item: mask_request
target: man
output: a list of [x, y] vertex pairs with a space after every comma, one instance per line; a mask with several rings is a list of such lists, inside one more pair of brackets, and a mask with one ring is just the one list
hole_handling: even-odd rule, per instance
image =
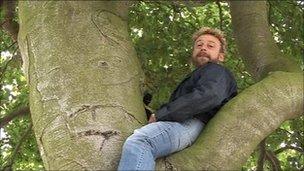
[[203, 128], [207, 123], [223, 105], [237, 94], [237, 89], [236, 82], [233, 76], [227, 69], [219, 64], [224, 61], [226, 46], [226, 42], [224, 36], [219, 30], [203, 27], [193, 35], [193, 39], [194, 43], [193, 47], [192, 62], [197, 68], [185, 78], [171, 95], [169, 102], [163, 106], [149, 117], [149, 124], [135, 130], [133, 134], [128, 138], [124, 144], [121, 159], [119, 165], [118, 170], [155, 170], [155, 159], [161, 157], [168, 155], [181, 150], [193, 144]]

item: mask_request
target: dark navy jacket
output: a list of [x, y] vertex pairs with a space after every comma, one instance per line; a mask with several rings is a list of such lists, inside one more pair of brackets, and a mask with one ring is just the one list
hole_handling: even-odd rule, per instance
[[193, 117], [197, 118], [206, 123], [210, 120], [223, 105], [237, 94], [237, 87], [236, 82], [232, 74], [229, 70], [222, 66], [218, 64], [209, 62], [203, 66], [196, 69], [185, 78], [171, 95], [169, 102], [156, 111], [156, 117], [158, 121], [176, 121], [180, 122]]

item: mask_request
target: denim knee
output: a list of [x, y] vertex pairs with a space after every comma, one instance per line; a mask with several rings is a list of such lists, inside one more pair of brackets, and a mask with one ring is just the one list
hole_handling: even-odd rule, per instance
[[145, 136], [136, 134], [137, 133], [134, 133], [128, 137], [125, 142], [125, 144], [132, 144], [143, 145], [147, 142], [145, 142], [146, 140]]
[[149, 137], [136, 131], [134, 131], [134, 133], [130, 136], [127, 139], [124, 144], [124, 147], [122, 148], [144, 148], [146, 150], [151, 152], [154, 157], [154, 153], [155, 154], [153, 145]]

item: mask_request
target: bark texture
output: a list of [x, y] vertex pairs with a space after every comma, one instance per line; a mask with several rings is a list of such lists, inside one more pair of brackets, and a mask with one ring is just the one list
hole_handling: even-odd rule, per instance
[[145, 122], [145, 117], [140, 86], [142, 78], [142, 73], [135, 51], [129, 38], [127, 23], [128, 5], [125, 1], [120, 3], [101, 1], [19, 1], [20, 30], [18, 38], [30, 89], [30, 108], [32, 113], [33, 127], [46, 170], [86, 170], [115, 169], [117, 164], [123, 142], [130, 133]]
[[208, 124], [194, 145], [187, 149], [177, 153], [158, 166], [160, 168], [166, 168], [167, 163], [171, 163], [171, 168], [181, 170], [240, 170], [242, 166], [259, 143], [267, 136], [277, 128], [286, 120], [296, 118], [303, 114], [303, 75], [300, 73], [291, 73], [278, 71], [273, 73], [266, 78], [254, 85], [243, 91], [220, 110], [217, 114]]
[[288, 56], [284, 55], [279, 49], [275, 43], [271, 33], [269, 27], [267, 19], [267, 10], [266, 1], [230, 1], [231, 8], [231, 12], [233, 29], [238, 47], [239, 50], [244, 60], [246, 67], [253, 76], [258, 81], [267, 76], [270, 71], [279, 71], [300, 72], [300, 68], [293, 59]]
[[[97, 2], [67, 1], [19, 1], [19, 7], [20, 23], [19, 44], [24, 62], [24, 68], [27, 74], [30, 90], [30, 107], [32, 115], [33, 126], [46, 170], [111, 170], [116, 169], [123, 142], [134, 130], [144, 124], [145, 118], [140, 88], [142, 72], [129, 38], [126, 20], [128, 5], [125, 1], [117, 2], [101, 1]], [[245, 90], [221, 109], [215, 118], [211, 120], [197, 141], [192, 147], [167, 158], [159, 159], [157, 169], [197, 170], [201, 169], [224, 170], [234, 170], [239, 169], [258, 144], [262, 140], [284, 121], [303, 114], [303, 75], [298, 73], [274, 72], [265, 79]], [[277, 63], [259, 56], [257, 60], [252, 59], [254, 64], [251, 70], [255, 72], [255, 67], [262, 68], [256, 75], [276, 70]], [[252, 28], [245, 26], [244, 31]], [[268, 39], [265, 45], [272, 42]], [[263, 57], [271, 56], [271, 52]], [[257, 46], [255, 50], [263, 46]]]

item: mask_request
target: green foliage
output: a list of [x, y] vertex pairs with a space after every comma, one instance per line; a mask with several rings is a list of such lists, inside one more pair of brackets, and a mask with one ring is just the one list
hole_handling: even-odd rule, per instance
[[[146, 3], [142, 2], [133, 7], [130, 13], [130, 18], [129, 23], [131, 36], [145, 72], [148, 91], [152, 92], [154, 96], [151, 106], [157, 108], [168, 100], [169, 95], [173, 91], [175, 87], [193, 68], [190, 63], [190, 59], [192, 51], [192, 34], [203, 26], [218, 28], [220, 24], [219, 11], [216, 3], [209, 3], [202, 7], [193, 8], [181, 5], [180, 6], [174, 5], [168, 2]], [[226, 33], [229, 46], [227, 56], [224, 65], [233, 70], [238, 81], [239, 89], [242, 90], [253, 83], [249, 73], [245, 71], [245, 67], [241, 59], [237, 54], [237, 51], [232, 34], [231, 17], [229, 13], [229, 8], [227, 3], [222, 3], [222, 15], [223, 31]]]
[[[146, 88], [153, 96], [153, 100], [150, 106], [155, 109], [159, 107], [168, 100], [170, 94], [181, 80], [193, 69], [189, 61], [192, 50], [192, 34], [202, 26], [206, 26], [220, 28], [225, 32], [228, 44], [228, 50], [224, 64], [228, 68], [233, 72], [237, 80], [239, 91], [241, 91], [254, 83], [250, 75], [246, 70], [235, 45], [228, 3], [220, 3], [221, 9], [221, 18], [218, 4], [214, 2], [209, 2], [199, 7], [192, 7], [184, 5], [179, 5], [164, 1], [159, 1], [153, 3], [141, 2], [133, 6], [130, 11], [129, 18], [129, 25], [131, 37], [145, 73], [146, 78], [145, 82]], [[303, 24], [303, 2], [298, 1], [269, 1], [269, 21], [271, 30], [278, 45], [283, 52], [291, 56], [304, 66], [302, 57], [303, 53], [304, 45], [303, 41], [304, 33], [302, 28]], [[1, 39], [0, 46], [1, 53], [0, 62], [0, 119], [9, 114], [20, 106], [28, 104], [28, 90], [24, 76], [21, 69], [20, 57], [6, 57], [4, 52], [8, 52], [14, 56], [18, 54], [17, 45], [13, 43], [9, 36], [1, 30], [0, 35]], [[266, 140], [266, 146], [267, 150], [275, 151], [285, 146], [289, 145], [303, 149], [303, 117], [286, 122], [280, 128], [269, 136]], [[17, 118], [4, 127], [6, 138], [1, 138], [0, 143], [0, 168], [6, 165], [11, 158], [16, 145], [20, 142], [22, 135], [28, 127], [31, 120], [29, 116], [25, 117]], [[39, 170], [43, 168], [36, 141], [32, 131], [21, 146], [15, 158], [13, 166], [13, 170]], [[287, 170], [296, 170], [304, 167], [304, 159], [303, 153], [288, 149], [278, 154], [277, 157], [280, 161], [282, 169]], [[259, 154], [259, 150], [256, 149], [241, 170], [252, 170], [256, 169]], [[271, 170], [270, 162], [266, 162], [264, 168]], [[3, 13], [1, 10], [0, 18], [1, 22], [3, 18]]]
[[285, 170], [290, 170], [299, 169], [303, 167], [303, 159], [304, 157], [303, 152], [304, 143], [303, 139], [304, 135], [304, 130], [303, 115], [301, 118], [284, 122], [279, 129], [277, 129], [275, 133], [271, 134], [267, 139], [267, 143], [271, 145], [267, 148], [273, 151], [275, 151], [278, 149], [286, 147], [286, 146], [299, 147], [299, 149], [302, 149], [302, 152], [292, 149], [288, 149], [284, 152], [278, 154], [278, 157], [281, 161], [282, 169]]
[[[11, 40], [8, 38], [6, 42], [4, 38], [2, 49], [1, 51], [6, 53], [2, 53], [0, 60], [1, 73], [0, 80], [1, 80], [0, 85], [0, 103], [0, 119], [8, 115], [19, 107], [23, 106], [28, 104], [28, 90], [24, 76], [21, 70], [20, 59], [18, 59], [15, 52], [17, 48], [16, 44], [10, 48], [12, 49], [7, 49], [8, 45], [11, 44]], [[28, 127], [30, 122], [29, 116], [21, 118], [17, 118], [4, 127], [4, 132], [1, 132], [0, 149], [1, 147], [0, 162], [0, 168], [2, 168], [7, 165], [8, 165], [13, 156], [14, 152], [13, 152], [18, 143], [20, 143], [20, 139], [23, 134]], [[23, 169], [21, 170], [37, 169], [42, 167], [42, 162], [40, 158], [36, 141], [32, 131], [27, 137], [27, 138], [22, 144], [19, 150], [15, 155], [13, 169], [18, 170]]]
[[302, 69], [304, 70], [303, 54], [304, 44], [304, 28], [303, 30], [304, 20], [303, 14], [304, 10], [304, 1], [281, 1], [275, 0], [277, 1], [268, 1], [269, 12], [269, 16], [268, 21], [275, 40], [276, 40], [277, 44], [280, 48], [282, 52], [295, 58], [298, 62], [302, 64]]
[[[229, 11], [229, 7], [227, 3], [220, 3], [222, 10], [222, 21], [220, 21], [218, 5], [214, 2], [209, 3], [201, 7], [192, 8], [187, 6], [177, 6], [167, 2], [147, 3], [142, 2], [132, 8], [129, 21], [131, 36], [145, 72], [147, 88], [153, 95], [152, 108], [156, 109], [168, 100], [170, 93], [174, 90], [177, 85], [192, 69], [189, 60], [192, 49], [192, 41], [191, 39], [193, 32], [204, 26], [219, 28], [222, 22], [222, 30], [226, 33], [226, 37], [228, 44], [228, 51], [224, 65], [232, 71], [237, 79], [239, 90], [240, 91], [253, 84], [254, 82], [250, 74], [246, 70], [237, 50], [234, 40], [231, 22], [231, 17]], [[298, 147], [304, 147], [298, 140], [297, 143], [291, 139], [300, 138], [303, 133], [300, 128], [304, 118], [299, 118], [294, 120], [285, 122], [280, 129], [284, 129], [285, 126], [293, 127], [293, 138], [287, 138], [278, 131], [275, 132], [267, 138], [267, 149], [274, 151], [281, 148], [282, 144], [294, 144]], [[301, 46], [296, 46], [291, 42], [290, 35], [284, 32], [285, 27], [278, 27], [276, 31], [272, 29], [274, 37], [279, 36], [281, 41], [279, 46], [283, 52], [292, 55], [301, 65]], [[303, 160], [303, 153], [287, 150], [277, 156], [281, 163], [282, 169], [293, 170], [298, 169], [304, 166]], [[258, 148], [250, 157], [242, 170], [252, 170], [256, 169], [259, 153]], [[293, 24], [293, 38], [298, 38], [299, 42], [303, 44], [303, 37], [299, 36], [303, 30], [296, 23], [301, 20], [300, 18], [290, 18], [290, 23]], [[300, 8], [285, 9], [284, 5], [278, 2], [272, 1], [273, 7], [282, 11], [286, 10], [288, 11], [297, 10], [293, 13], [303, 13]], [[272, 21], [276, 22], [284, 17], [277, 14], [277, 12], [271, 11]], [[264, 169], [271, 170], [271, 163], [265, 160]], [[285, 4], [291, 4], [287, 0]]]

